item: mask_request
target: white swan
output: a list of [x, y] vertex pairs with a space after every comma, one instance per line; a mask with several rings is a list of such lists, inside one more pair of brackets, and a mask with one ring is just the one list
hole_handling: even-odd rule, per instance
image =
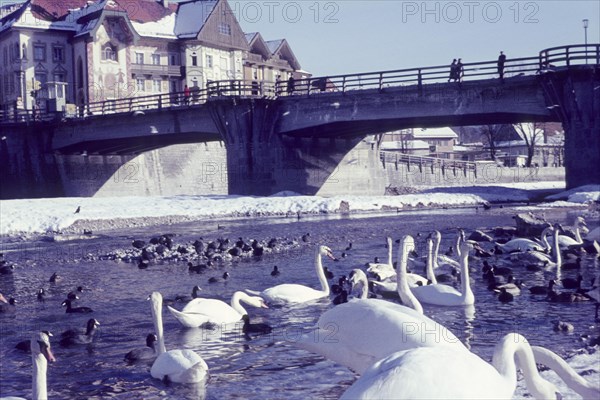
[[561, 249], [568, 248], [574, 246], [581, 246], [583, 243], [583, 239], [582, 239], [580, 230], [588, 228], [583, 217], [578, 216], [575, 221], [573, 226], [575, 234], [575, 239], [569, 236], [563, 235], [559, 235], [559, 245]]
[[550, 246], [546, 238], [547, 234], [554, 228], [548, 227], [542, 231], [540, 238], [541, 245], [537, 242], [533, 240], [525, 238], [516, 238], [511, 240], [504, 244], [496, 243], [494, 244], [504, 252], [529, 251], [545, 251], [550, 250]]
[[458, 350], [452, 347], [436, 348], [422, 347], [395, 353], [379, 361], [370, 368], [342, 395], [341, 399], [351, 400], [370, 399], [512, 399], [517, 380], [517, 367], [522, 368], [528, 389], [536, 399], [563, 399], [558, 390], [552, 383], [541, 378], [537, 370], [533, 354], [526, 339], [515, 333], [510, 333], [502, 338], [496, 347], [491, 365], [473, 353]]
[[[56, 361], [51, 350], [51, 347], [49, 337], [50, 336], [49, 332], [42, 331], [34, 334], [33, 335], [30, 341], [30, 345], [32, 354], [32, 362], [33, 366], [32, 375], [32, 400], [48, 400], [47, 387], [47, 368], [48, 362], [54, 362]], [[6, 397], [0, 397], [1, 400], [25, 400], [25, 398], [19, 397], [10, 396]]]
[[[448, 256], [441, 254], [439, 254], [439, 250], [441, 242], [441, 234], [439, 231], [435, 230], [432, 234], [434, 250], [433, 251], [433, 268], [439, 272], [446, 274], [451, 274], [453, 270], [458, 270], [460, 267], [460, 263]], [[453, 247], [457, 257], [460, 255], [460, 245], [464, 240], [464, 232], [462, 229], [458, 232], [455, 245]]]
[[[301, 336], [292, 342], [299, 347], [321, 355], [361, 374], [376, 361], [394, 352], [419, 347], [452, 347], [468, 353], [467, 349], [453, 333], [441, 325], [411, 308], [379, 299], [356, 299], [349, 302], [336, 306], [321, 315], [313, 332]], [[404, 258], [408, 257], [408, 249], [415, 244], [411, 237], [405, 237], [402, 245]], [[363, 296], [367, 294], [364, 288]], [[407, 264], [405, 260], [400, 264]]]
[[471, 289], [470, 284], [468, 261], [469, 252], [477, 243], [469, 240], [461, 243], [460, 269], [461, 275], [461, 292], [450, 286], [441, 284], [435, 284], [424, 286], [411, 288], [412, 294], [422, 303], [445, 306], [458, 306], [473, 305], [475, 301], [474, 295]]
[[[405, 273], [405, 278], [409, 287], [415, 287], [429, 285], [429, 280], [433, 283], [438, 283], [433, 272], [433, 241], [430, 236], [427, 240], [428, 250], [427, 261], [427, 279], [415, 273]], [[377, 291], [387, 297], [399, 293], [397, 283], [398, 277], [395, 271], [393, 275], [387, 279], [380, 282], [378, 281], [370, 281], [379, 290]], [[406, 260], [407, 266], [412, 260], [414, 266], [414, 260], [407, 256]], [[398, 263], [402, 257], [401, 250], [398, 253]]]
[[562, 263], [562, 257], [559, 242], [559, 226], [558, 224], [554, 227], [547, 228], [548, 232], [552, 233], [552, 241], [550, 247], [550, 252], [549, 254], [536, 251], [528, 251], [511, 254], [511, 260], [516, 261], [522, 261], [542, 263], [547, 267], [551, 267], [560, 266]]
[[570, 388], [580, 395], [581, 395], [583, 399], [596, 399], [600, 398], [600, 387], [588, 381], [582, 377], [562, 358], [550, 350], [543, 347], [535, 346], [531, 346], [535, 359], [536, 363], [545, 365], [554, 371], [567, 385]]
[[387, 263], [367, 263], [367, 273], [372, 276], [375, 277], [381, 281], [383, 281], [395, 275], [395, 272], [392, 259], [393, 255], [392, 250], [393, 242], [391, 237], [387, 237], [386, 240], [387, 245], [388, 255]]
[[269, 303], [274, 304], [302, 303], [318, 299], [329, 296], [330, 289], [323, 270], [321, 256], [327, 256], [334, 260], [330, 247], [324, 246], [320, 246], [316, 249], [315, 256], [315, 269], [321, 285], [321, 290], [317, 290], [300, 284], [283, 284], [266, 289], [261, 292], [247, 290], [245, 291], [253, 295], [259, 295]]
[[158, 356], [151, 368], [151, 374], [153, 378], [160, 379], [167, 379], [171, 382], [180, 383], [197, 383], [205, 381], [208, 376], [208, 366], [202, 358], [192, 350], [174, 350], [166, 351], [163, 334], [162, 311], [162, 295], [158, 292], [153, 292], [150, 296], [154, 326], [158, 341]]
[[229, 305], [222, 301], [215, 299], [198, 298], [191, 300], [180, 312], [170, 306], [167, 307], [173, 316], [185, 327], [198, 327], [203, 324], [208, 322], [218, 324], [225, 324], [238, 322], [242, 319], [243, 315], [247, 315], [247, 311], [240, 305], [241, 300], [245, 303], [258, 308], [268, 308], [264, 301], [261, 297], [254, 296], [250, 296], [243, 292], [238, 291], [233, 294]]

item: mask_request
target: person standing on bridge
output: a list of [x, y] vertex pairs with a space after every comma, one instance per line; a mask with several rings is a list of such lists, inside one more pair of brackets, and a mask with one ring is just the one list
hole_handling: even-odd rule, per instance
[[464, 75], [464, 67], [461, 61], [461, 58], [459, 58], [457, 63], [456, 66], [456, 70], [455, 81], [461, 82]]
[[457, 60], [455, 59], [454, 58], [450, 66], [450, 73], [448, 81], [449, 83], [451, 80], [456, 81], [456, 77], [457, 73], [456, 64]]
[[504, 77], [504, 67], [506, 59], [506, 57], [503, 52], [502, 50], [500, 53], [500, 55], [498, 58], [497, 65], [499, 77], [502, 82], [504, 82], [503, 75]]
[[184, 99], [185, 105], [189, 105], [190, 100], [191, 92], [187, 84], [184, 87]]
[[292, 95], [295, 89], [295, 83], [293, 75], [290, 75], [288, 80], [287, 87], [287, 93], [288, 95]]

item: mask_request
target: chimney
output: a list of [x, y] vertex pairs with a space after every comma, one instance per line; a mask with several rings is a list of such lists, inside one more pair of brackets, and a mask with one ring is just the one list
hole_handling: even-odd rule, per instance
[[164, 8], [168, 8], [169, 4], [169, 0], [160, 0], [161, 5], [162, 4]]

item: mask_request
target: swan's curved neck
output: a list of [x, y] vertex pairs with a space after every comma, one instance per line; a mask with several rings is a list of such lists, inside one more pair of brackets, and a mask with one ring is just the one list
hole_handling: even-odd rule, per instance
[[231, 303], [230, 304], [233, 309], [241, 315], [247, 315], [247, 312], [241, 304], [241, 301], [247, 301], [247, 300], [249, 296], [246, 294], [242, 292], [235, 292], [232, 297], [231, 299]]
[[47, 361], [44, 355], [38, 352], [32, 352], [33, 372], [33, 383], [32, 381], [33, 397], [32, 395], [33, 400], [48, 400], [47, 391]]
[[325, 275], [322, 264], [322, 259], [319, 248], [316, 252], [315, 255], [315, 269], [321, 285], [321, 288], [325, 295], [329, 295], [330, 292], [329, 285], [325, 276]]
[[461, 255], [461, 237], [460, 231], [456, 239], [455, 246], [455, 252], [458, 258], [459, 257], [460, 259]]
[[600, 398], [600, 388], [587, 381], [573, 370], [569, 364], [559, 356], [546, 348], [535, 346], [531, 346], [535, 358], [535, 362], [541, 364], [545, 365], [550, 368], [572, 389], [585, 399], [590, 398]]
[[164, 339], [163, 333], [162, 310], [162, 298], [158, 298], [152, 297], [152, 309], [154, 328], [156, 333], [157, 339], [158, 344], [157, 351], [159, 355], [166, 352], [165, 344]]
[[495, 350], [492, 361], [494, 367], [510, 386], [511, 390], [514, 392], [517, 382], [517, 366], [522, 369], [527, 388], [534, 398], [545, 398], [540, 389], [544, 381], [539, 374], [531, 347], [526, 339], [520, 335], [513, 333], [505, 336], [499, 343]]
[[367, 279], [366, 275], [361, 275], [359, 278], [358, 282], [361, 286], [361, 290], [360, 292], [359, 299], [368, 299], [369, 295], [368, 279]]
[[398, 294], [403, 304], [408, 307], [412, 308], [423, 315], [423, 309], [420, 303], [409, 288], [407, 278], [407, 269], [408, 255], [411, 249], [409, 245], [402, 243], [398, 250], [397, 277], [397, 288]]
[[580, 231], [580, 226], [578, 222], [577, 222], [575, 226], [575, 241], [576, 239], [577, 243], [582, 244], [583, 242]]
[[460, 257], [461, 277], [461, 296], [463, 300], [469, 300], [472, 304], [474, 297], [474, 295], [470, 286], [470, 281], [468, 261], [469, 252], [465, 250], [461, 253]]
[[438, 260], [439, 250], [441, 242], [441, 235], [435, 235], [434, 244], [433, 263], [433, 267], [434, 269], [439, 267]]
[[547, 251], [551, 251], [552, 249], [552, 248], [547, 239], [547, 235], [548, 231], [547, 229], [544, 229], [541, 236], [541, 241], [544, 246], [544, 249]]
[[562, 263], [562, 259], [560, 251], [559, 242], [559, 232], [556, 228], [553, 234], [553, 242], [552, 249], [554, 260], [555, 264], [556, 263], [557, 267], [560, 267]]
[[392, 239], [388, 237], [387, 239], [388, 255], [388, 259], [387, 261], [388, 265], [393, 266], [393, 243]]
[[427, 243], [428, 251], [426, 276], [428, 280], [430, 280], [432, 284], [437, 284], [437, 280], [433, 271], [434, 259], [433, 241], [431, 240], [427, 240]]

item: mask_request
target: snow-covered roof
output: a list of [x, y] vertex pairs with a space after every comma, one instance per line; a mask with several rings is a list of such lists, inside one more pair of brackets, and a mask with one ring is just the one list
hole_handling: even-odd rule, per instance
[[279, 48], [282, 44], [284, 40], [285, 39], [278, 39], [280, 40], [275, 40], [267, 41], [265, 42], [272, 54], [275, 54]]
[[456, 133], [452, 129], [448, 127], [442, 128], [425, 128], [427, 129], [419, 128], [415, 128], [413, 131], [413, 138], [432, 139], [457, 139], [458, 137]]
[[250, 33], [245, 33], [245, 36], [248, 43], [250, 44], [259, 33], [257, 32], [252, 32]]
[[141, 36], [174, 39], [178, 37], [185, 38], [195, 38], [198, 34], [219, 0], [195, 0], [181, 4], [173, 3], [165, 7], [156, 0], [129, 0], [125, 2], [114, 0], [29, 0], [16, 9], [11, 8], [12, 12], [7, 14], [0, 21], [0, 32], [12, 27], [37, 29], [70, 31], [79, 36], [92, 32], [102, 20], [102, 10], [125, 14], [134, 30]]
[[175, 35], [180, 38], [193, 38], [197, 37], [201, 29], [217, 4], [219, 0], [203, 0], [201, 1], [194, 1], [186, 3], [181, 3], [178, 10], [174, 30]]
[[430, 145], [427, 142], [419, 140], [408, 140], [404, 142], [404, 147], [402, 141], [382, 141], [380, 148], [382, 150], [399, 150], [403, 149], [416, 150], [429, 150]]
[[161, 20], [144, 23], [139, 23], [132, 20], [132, 25], [137, 32], [142, 36], [147, 37], [152, 37], [172, 39], [176, 39], [178, 37], [175, 34], [176, 14], [174, 13], [165, 16]]

